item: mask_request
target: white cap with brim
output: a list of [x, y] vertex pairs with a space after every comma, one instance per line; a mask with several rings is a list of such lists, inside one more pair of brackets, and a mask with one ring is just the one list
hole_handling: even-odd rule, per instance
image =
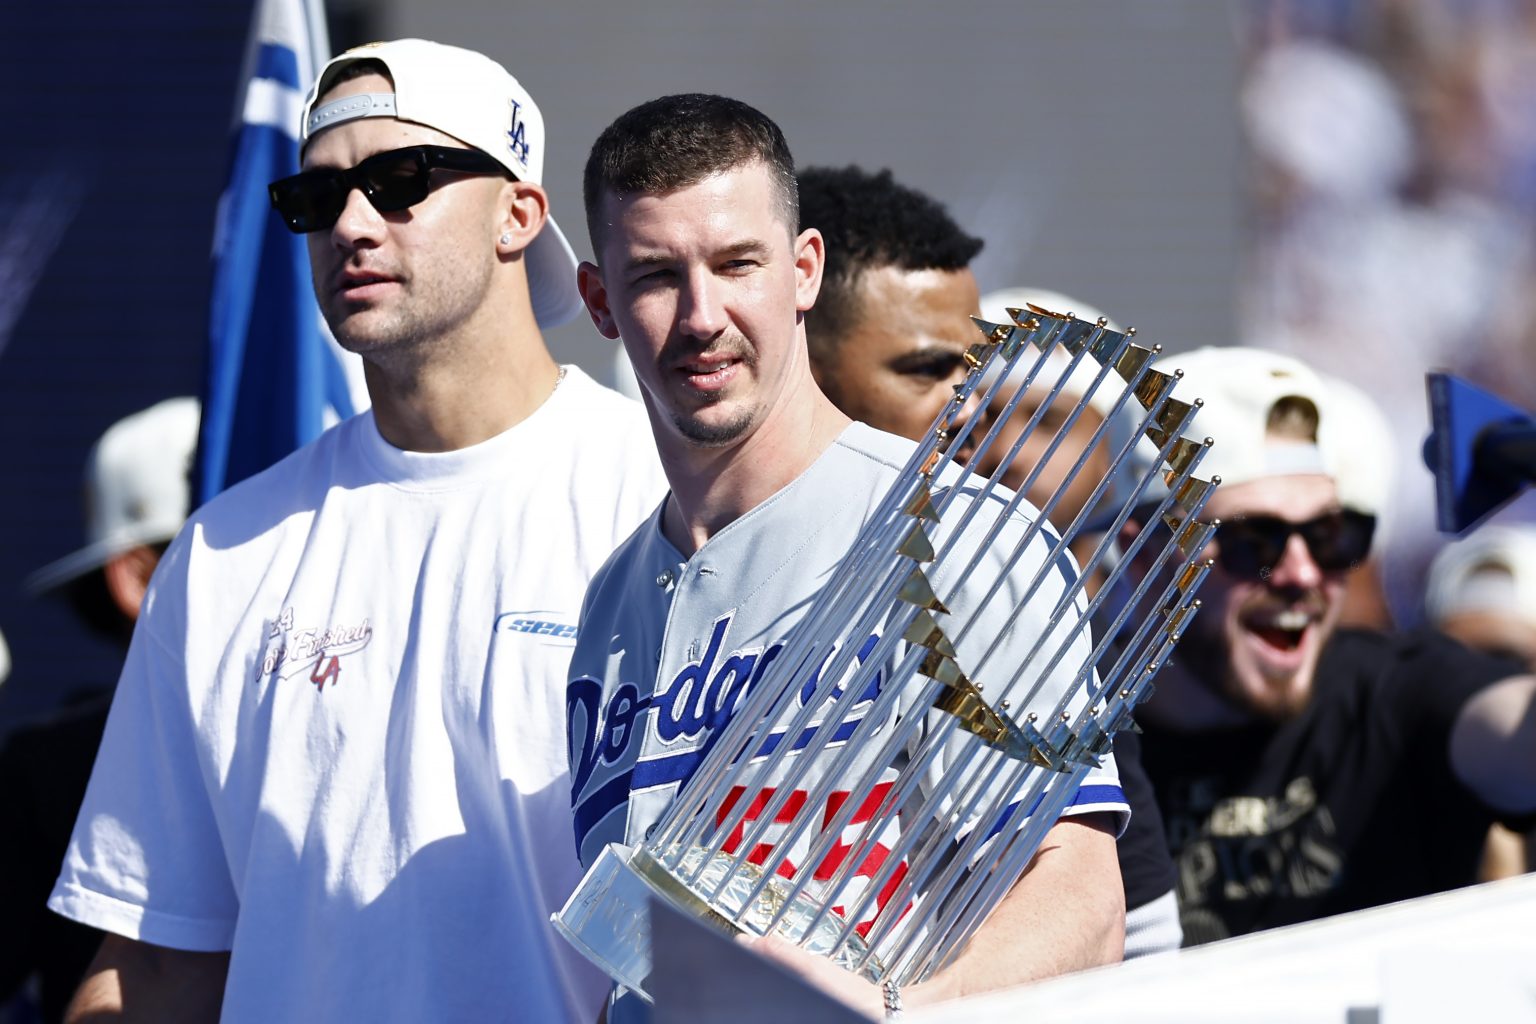
[[197, 441], [200, 413], [196, 398], [171, 398], [116, 422], [100, 437], [88, 459], [85, 482], [88, 545], [36, 571], [26, 580], [27, 589], [36, 594], [61, 586], [101, 566], [116, 555], [136, 546], [165, 542], [173, 538], [186, 520], [190, 504], [189, 474]]
[[1488, 611], [1536, 624], [1536, 528], [1528, 525], [1496, 525], [1483, 527], [1442, 549], [1431, 564], [1426, 589], [1426, 610], [1432, 623], [1438, 623], [1457, 613]]
[[[306, 99], [302, 115], [302, 137], [306, 142], [319, 131], [363, 117], [390, 117], [436, 129], [497, 159], [519, 180], [541, 185], [546, 135], [542, 115], [531, 96], [501, 65], [478, 52], [419, 39], [403, 39], [355, 47], [333, 58], [321, 72]], [[550, 328], [571, 320], [584, 308], [576, 283], [577, 257], [552, 215], [523, 255], [534, 316], [541, 327]], [[388, 69], [394, 93], [354, 95], [315, 106], [339, 70], [359, 60], [378, 60]]]
[[[1201, 479], [1219, 476], [1224, 487], [1276, 476], [1308, 474], [1332, 475], [1320, 444], [1269, 437], [1269, 415], [1280, 400], [1290, 397], [1308, 400], [1317, 410], [1320, 424], [1327, 419], [1328, 391], [1322, 380], [1305, 364], [1286, 356], [1262, 350], [1234, 346], [1202, 348], [1164, 356], [1153, 365], [1163, 373], [1184, 372], [1174, 396], [1183, 402], [1204, 401], [1184, 436], [1197, 441], [1209, 437], [1214, 441], [1196, 472]], [[1138, 450], [1148, 459], [1156, 453], [1149, 441], [1143, 440]]]
[[1397, 453], [1391, 426], [1375, 400], [1362, 389], [1339, 378], [1324, 376], [1322, 380], [1328, 391], [1328, 414], [1319, 425], [1319, 439], [1325, 462], [1336, 481], [1340, 504], [1344, 507], [1380, 518], [1389, 510]]

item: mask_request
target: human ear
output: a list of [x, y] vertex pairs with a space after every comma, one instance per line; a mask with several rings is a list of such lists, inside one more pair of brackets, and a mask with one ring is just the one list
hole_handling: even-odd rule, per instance
[[159, 561], [159, 554], [154, 549], [144, 545], [138, 545], [111, 557], [102, 567], [108, 591], [114, 603], [126, 619], [136, 622], [152, 574]]
[[596, 328], [602, 336], [611, 340], [618, 340], [620, 335], [610, 307], [600, 268], [591, 262], [582, 261], [577, 268], [577, 282], [579, 291]]
[[523, 252], [538, 234], [548, 217], [548, 194], [539, 186], [528, 182], [510, 181], [503, 190], [500, 205], [501, 214], [497, 227], [497, 250], [507, 256]]
[[796, 311], [803, 313], [812, 308], [819, 293], [825, 258], [824, 241], [818, 229], [808, 228], [800, 233], [794, 241], [793, 247], [796, 278]]

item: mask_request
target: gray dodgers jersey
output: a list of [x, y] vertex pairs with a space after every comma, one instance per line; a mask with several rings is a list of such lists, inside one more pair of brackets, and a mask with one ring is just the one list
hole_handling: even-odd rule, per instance
[[[783, 643], [834, 570], [914, 449], [913, 443], [855, 422], [797, 479], [712, 537], [688, 560], [660, 532], [660, 510], [619, 548], [588, 586], [567, 694], [576, 840], [582, 864], [589, 866], [606, 843], [641, 841], [701, 762], [709, 735], [723, 726], [746, 692], [769, 670]], [[1010, 623], [1005, 616], [1016, 601], [997, 599], [958, 647], [962, 666], [975, 665], [995, 635], [1007, 631], [1006, 646], [991, 663], [1016, 666], [1042, 631], [1049, 609], [1076, 577], [1076, 567], [1065, 557], [1053, 567], [1037, 599]], [[1110, 758], [1088, 775], [1066, 815], [1106, 811], [1129, 816]], [[1048, 556], [1057, 538], [1045, 529], [1010, 575], [1021, 590]], [[1030, 705], [1012, 712], [1050, 714], [1073, 675], [1059, 668]], [[932, 575], [961, 622], [984, 588], [964, 586], [951, 598], [942, 568]], [[850, 842], [885, 793], [881, 786], [848, 825]], [[742, 798], [750, 800], [748, 823], [773, 791], [728, 794], [727, 808]], [[1087, 635], [1078, 637], [1065, 664], [1081, 664], [1089, 651]], [[1014, 546], [1005, 535], [982, 556], [1001, 560]], [[841, 724], [835, 742], [853, 731], [865, 700]], [[816, 871], [830, 873], [848, 852], [845, 842]], [[771, 828], [751, 859], [761, 860], [777, 836]], [[849, 794], [833, 792], [823, 813], [834, 813]], [[880, 865], [878, 853], [856, 873], [867, 879]], [[1017, 514], [1009, 525], [1022, 533], [1030, 521]], [[850, 899], [859, 886], [857, 876], [840, 895]], [[944, 564], [959, 569], [968, 559], [952, 557]], [[799, 794], [786, 807], [792, 812], [804, 804]], [[959, 514], [963, 493], [944, 518]], [[814, 676], [801, 691], [806, 696], [814, 689]], [[1012, 495], [999, 488], [999, 505]], [[902, 822], [887, 829], [921, 826]], [[896, 887], [899, 870], [885, 889]]]

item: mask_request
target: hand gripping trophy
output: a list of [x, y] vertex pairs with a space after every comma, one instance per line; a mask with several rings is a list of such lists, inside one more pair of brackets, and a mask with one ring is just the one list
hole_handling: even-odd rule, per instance
[[[1199, 406], [1171, 397], [1178, 377], [1150, 369], [1156, 350], [1133, 344], [1132, 335], [1033, 306], [1011, 311], [1012, 325], [976, 320], [983, 336], [966, 354], [970, 372], [778, 652], [711, 739], [700, 765], [641, 843], [605, 847], [554, 923], [570, 941], [621, 984], [645, 997], [650, 964], [647, 901], [659, 897], [728, 933], [776, 934], [875, 982], [919, 983], [952, 960], [1026, 868], [1050, 828], [1132, 715], [1198, 604], [1193, 595], [1210, 564], [1195, 561], [1215, 526], [1197, 518], [1215, 483], [1193, 476], [1209, 444], [1184, 437]], [[1112, 438], [1110, 415], [1092, 442], [1114, 444], [1111, 465], [1077, 518], [1058, 537], [1047, 522], [1066, 484], [1037, 511], [997, 483], [1037, 429], [1055, 435], [1019, 491], [1028, 490], [1096, 391], [1118, 392], [1113, 409], [1138, 423], [1133, 437]], [[1026, 393], [1042, 395], [990, 479], [981, 479], [952, 457], [964, 445], [975, 463], [992, 447]], [[1062, 427], [1040, 426], [1071, 374], [1092, 373], [1089, 393], [1071, 404]], [[1080, 573], [1066, 552], [1092, 513], [1104, 536]], [[1121, 551], [1115, 539], [1134, 510], [1149, 508], [1172, 532], [1144, 529]], [[987, 406], [1010, 395], [983, 432], [961, 412], [974, 395]], [[1091, 568], [1105, 574], [1091, 598], [1085, 584]], [[1104, 524], [1104, 496], [1115, 495], [1112, 517]], [[1082, 473], [1090, 445], [1067, 477]]]

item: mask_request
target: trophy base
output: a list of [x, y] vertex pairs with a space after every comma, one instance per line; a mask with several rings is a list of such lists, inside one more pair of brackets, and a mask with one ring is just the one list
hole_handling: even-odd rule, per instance
[[[837, 945], [843, 922], [837, 914], [821, 915], [821, 906], [804, 891], [790, 895], [775, 879], [747, 906], [747, 896], [763, 875], [758, 867], [748, 864], [731, 876], [712, 904], [702, 894], [714, 892], [736, 861], [733, 855], [693, 848], [684, 855], [681, 866], [688, 875], [705, 865], [697, 880], [686, 884], [645, 850], [610, 843], [599, 856], [560, 912], [550, 918], [558, 931], [584, 955], [616, 981], [649, 1002], [654, 1001], [644, 986], [650, 972], [649, 899], [659, 898], [728, 935], [768, 933], [768, 925], [787, 901], [789, 907], [773, 932], [878, 984], [884, 969], [856, 933]], [[808, 925], [820, 914], [821, 919], [808, 933]]]

